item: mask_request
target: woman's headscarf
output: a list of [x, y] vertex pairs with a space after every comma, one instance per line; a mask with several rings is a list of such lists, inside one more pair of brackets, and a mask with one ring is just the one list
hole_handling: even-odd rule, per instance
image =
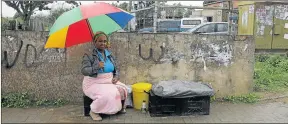
[[93, 37], [93, 41], [92, 41], [94, 44], [99, 37], [104, 35], [107, 39], [106, 46], [106, 48], [110, 48], [110, 44], [108, 36], [103, 32], [102, 31], [98, 31], [98, 33], [97, 31]]

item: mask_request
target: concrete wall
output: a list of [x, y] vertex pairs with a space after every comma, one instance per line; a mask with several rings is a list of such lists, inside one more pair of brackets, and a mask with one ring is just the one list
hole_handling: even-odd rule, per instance
[[[176, 79], [194, 81], [201, 81], [211, 83], [216, 92], [217, 97], [221, 97], [226, 95], [247, 93], [251, 91], [253, 79], [254, 49], [254, 44], [253, 39], [249, 37], [237, 39], [227, 36], [209, 36], [203, 35], [199, 36], [187, 34], [147, 34], [125, 33], [116, 33], [111, 36], [112, 48], [112, 52], [116, 57], [120, 70], [121, 81], [126, 84], [131, 84], [142, 81], [156, 83], [161, 80], [167, 80]], [[7, 31], [2, 33], [2, 47], [1, 51], [2, 57], [2, 93], [27, 91], [34, 94], [38, 98], [46, 98], [51, 99], [64, 98], [73, 102], [81, 102], [82, 98], [82, 81], [83, 77], [80, 72], [81, 62], [83, 54], [92, 48], [89, 43], [65, 49], [43, 49], [44, 43], [46, 39], [47, 32], [13, 32]], [[144, 60], [139, 55], [139, 44], [141, 44], [141, 53], [146, 59], [149, 55], [149, 48], [153, 48], [153, 53], [151, 57]], [[5, 50], [8, 54], [8, 68], [3, 55]], [[161, 45], [163, 49], [163, 56], [161, 56]], [[21, 40], [23, 41], [23, 47], [20, 46]], [[12, 64], [15, 59], [15, 65]], [[19, 57], [16, 56], [19, 52]]]

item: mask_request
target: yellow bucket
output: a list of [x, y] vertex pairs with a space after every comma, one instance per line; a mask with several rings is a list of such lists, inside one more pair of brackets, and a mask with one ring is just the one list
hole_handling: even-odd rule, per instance
[[148, 94], [152, 87], [152, 84], [143, 82], [138, 82], [140, 83], [136, 83], [132, 85], [133, 97], [133, 105], [135, 109], [140, 110], [141, 110], [142, 106], [142, 102], [145, 101], [146, 105], [146, 108], [148, 108], [149, 98], [149, 94]]

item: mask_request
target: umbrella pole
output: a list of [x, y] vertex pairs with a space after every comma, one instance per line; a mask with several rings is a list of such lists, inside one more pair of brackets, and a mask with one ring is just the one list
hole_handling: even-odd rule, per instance
[[[92, 44], [94, 43], [93, 40], [94, 34], [90, 24], [87, 18], [86, 21], [89, 28], [92, 40]], [[97, 48], [94, 46], [96, 45], [91, 45], [95, 47], [93, 48]], [[104, 70], [103, 69], [103, 71], [104, 71]]]
[[86, 19], [87, 24], [89, 28], [92, 40], [93, 42], [93, 33], [90, 23], [89, 24], [88, 19]]

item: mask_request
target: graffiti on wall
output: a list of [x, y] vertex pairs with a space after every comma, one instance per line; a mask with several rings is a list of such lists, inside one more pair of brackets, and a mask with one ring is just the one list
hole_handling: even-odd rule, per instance
[[[182, 59], [186, 59], [191, 62], [196, 62], [205, 64], [204, 65], [204, 70], [206, 70], [207, 69], [206, 64], [209, 63], [215, 63], [219, 66], [227, 66], [232, 63], [233, 53], [232, 54], [233, 49], [231, 44], [228, 43], [228, 38], [227, 41], [212, 42], [208, 41], [211, 38], [202, 37], [204, 38], [200, 38], [195, 42], [186, 42], [184, 46], [186, 47], [187, 45], [187, 49], [191, 50], [191, 56], [186, 56], [184, 51], [180, 52], [182, 51], [177, 50], [174, 45], [170, 45], [168, 44], [162, 51], [161, 56], [158, 60], [159, 63], [170, 63], [174, 64], [178, 62], [178, 61]], [[139, 54], [142, 59], [145, 60], [153, 59], [153, 50], [151, 47], [150, 50], [149, 55], [143, 56], [141, 52], [141, 46], [139, 43]], [[231, 37], [231, 40], [236, 40], [235, 37]], [[199, 40], [201, 42], [196, 42]], [[241, 39], [236, 39], [239, 40]], [[163, 47], [162, 45], [161, 48]]]
[[[259, 36], [264, 36], [265, 28], [269, 28], [266, 26], [271, 26], [273, 25], [274, 11], [274, 6], [264, 5], [260, 5], [256, 10], [256, 20], [257, 24], [256, 29], [256, 35]], [[270, 32], [270, 35], [272, 35], [272, 29]]]
[[274, 6], [268, 6], [260, 5], [262, 6], [258, 6], [260, 7], [256, 9], [256, 21], [261, 24], [268, 25], [273, 25], [273, 20]]
[[[211, 62], [219, 64], [217, 65], [219, 66], [223, 66], [221, 65], [227, 66], [230, 64], [232, 64], [233, 53], [232, 52], [232, 46], [227, 42], [229, 41], [224, 41], [226, 42], [222, 42], [222, 44], [218, 43], [211, 43], [213, 42], [206, 44], [207, 43], [195, 44], [191, 44], [190, 49], [191, 47], [192, 53], [192, 55], [190, 61], [197, 62], [202, 62], [204, 67], [203, 67], [205, 71], [207, 69], [206, 64], [206, 63]], [[204, 37], [202, 40], [206, 40]]]
[[[19, 57], [20, 53], [21, 50], [23, 46], [23, 42], [22, 40], [20, 41], [16, 40], [16, 41], [13, 40], [16, 38], [8, 36], [9, 37], [7, 37], [9, 41], [14, 41], [14, 42], [13, 43], [9, 42], [2, 44], [2, 51], [4, 48], [8, 48], [10, 51], [8, 55], [8, 51], [1, 52], [3, 58], [1, 58], [1, 63], [7, 68], [12, 68], [16, 63]], [[10, 62], [9, 60], [13, 60]], [[9, 59], [8, 61], [8, 57]], [[15, 59], [12, 59], [13, 58]]]
[[248, 11], [244, 11], [246, 12], [243, 12], [242, 16], [242, 20], [241, 21], [243, 26], [247, 27], [248, 25]]
[[284, 20], [288, 20], [288, 5], [277, 5], [275, 8], [275, 17], [278, 19]]
[[20, 55], [24, 56], [23, 57], [23, 65], [24, 63], [26, 67], [36, 67], [40, 65], [45, 62], [65, 62], [66, 60], [66, 50], [64, 49], [45, 49], [44, 46], [45, 42], [43, 45], [34, 45], [32, 44], [36, 42], [30, 41], [23, 41], [23, 40], [13, 36], [4, 36], [2, 40], [2, 51], [1, 53], [3, 57], [1, 59], [2, 64], [5, 68], [9, 69], [13, 67], [19, 59]]
[[142, 54], [141, 44], [139, 44], [139, 48], [138, 51], [139, 55], [143, 60], [147, 60], [151, 59], [156, 63], [160, 63], [160, 60], [163, 58], [164, 54], [165, 51], [163, 46], [160, 46], [161, 52], [161, 56], [160, 54], [159, 58], [155, 58], [153, 55], [153, 51], [154, 52], [152, 48], [149, 49], [149, 56], [148, 57], [144, 57]]

